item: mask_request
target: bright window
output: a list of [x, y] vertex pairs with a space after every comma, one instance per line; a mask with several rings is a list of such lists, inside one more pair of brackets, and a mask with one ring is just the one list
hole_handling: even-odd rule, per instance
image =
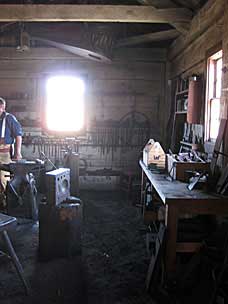
[[84, 125], [84, 82], [79, 78], [71, 76], [56, 76], [48, 79], [46, 87], [47, 98], [46, 111], [46, 120], [47, 128], [52, 131], [69, 132], [74, 132], [78, 131], [82, 129]]
[[222, 50], [219, 51], [208, 58], [208, 72], [207, 89], [207, 93], [206, 116], [206, 126], [207, 140], [213, 141], [217, 138], [220, 121], [220, 102], [222, 82]]

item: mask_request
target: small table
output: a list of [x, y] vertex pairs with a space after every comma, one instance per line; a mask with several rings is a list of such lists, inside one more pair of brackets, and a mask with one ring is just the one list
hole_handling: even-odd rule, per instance
[[177, 181], [169, 181], [166, 174], [152, 173], [141, 159], [139, 163], [142, 169], [142, 186], [143, 188], [145, 175], [165, 206], [166, 211], [165, 214], [165, 224], [167, 228], [166, 244], [165, 249], [165, 262], [167, 275], [175, 273], [176, 267], [176, 252], [192, 252], [199, 248], [199, 243], [178, 243], [177, 241], [178, 219], [180, 215], [187, 214], [197, 215], [201, 214], [212, 215], [221, 215], [223, 216], [228, 215], [228, 198], [223, 196], [218, 195], [211, 193], [207, 193], [202, 190], [195, 190], [189, 191], [187, 188], [187, 184]]
[[29, 292], [29, 288], [24, 277], [23, 270], [23, 269], [19, 260], [13, 247], [10, 239], [8, 235], [7, 230], [15, 225], [17, 221], [15, 217], [10, 216], [0, 213], [0, 233], [5, 244], [6, 245], [7, 253], [5, 252], [0, 251], [0, 254], [8, 257], [13, 263], [22, 282], [26, 292], [27, 293]]

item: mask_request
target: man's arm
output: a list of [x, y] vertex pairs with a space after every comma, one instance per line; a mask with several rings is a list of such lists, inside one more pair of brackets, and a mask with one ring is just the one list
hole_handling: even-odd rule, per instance
[[15, 142], [15, 149], [13, 159], [18, 160], [22, 159], [21, 151], [22, 141], [22, 136], [18, 135], [17, 137], [16, 135]]
[[22, 159], [21, 151], [22, 145], [22, 128], [20, 124], [14, 115], [8, 113], [7, 118], [8, 125], [10, 129], [11, 135], [14, 139], [14, 147], [12, 159], [14, 160], [18, 160]]

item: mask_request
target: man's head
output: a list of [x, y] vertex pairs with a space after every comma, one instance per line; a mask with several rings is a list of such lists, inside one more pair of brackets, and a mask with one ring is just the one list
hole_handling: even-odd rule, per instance
[[1, 115], [4, 111], [5, 111], [6, 103], [4, 99], [0, 97], [0, 117]]

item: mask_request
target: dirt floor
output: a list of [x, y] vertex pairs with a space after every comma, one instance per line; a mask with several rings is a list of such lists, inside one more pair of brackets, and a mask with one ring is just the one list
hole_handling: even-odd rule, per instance
[[4, 258], [0, 259], [1, 274], [0, 285], [0, 304], [40, 303], [45, 304], [58, 303], [71, 304], [134, 304], [155, 303], [149, 294], [145, 293], [145, 284], [146, 274], [149, 263], [149, 258], [146, 253], [145, 236], [145, 227], [142, 222], [142, 216], [139, 210], [126, 200], [123, 194], [114, 192], [85, 192], [80, 194], [84, 204], [84, 218], [82, 246], [82, 255], [71, 258], [59, 258], [46, 262], [39, 262], [38, 257], [38, 232], [39, 228], [37, 223], [20, 222], [15, 231], [11, 233], [12, 242], [25, 271], [25, 276], [31, 287], [31, 294], [25, 297], [23, 287], [14, 268], [10, 262]]

